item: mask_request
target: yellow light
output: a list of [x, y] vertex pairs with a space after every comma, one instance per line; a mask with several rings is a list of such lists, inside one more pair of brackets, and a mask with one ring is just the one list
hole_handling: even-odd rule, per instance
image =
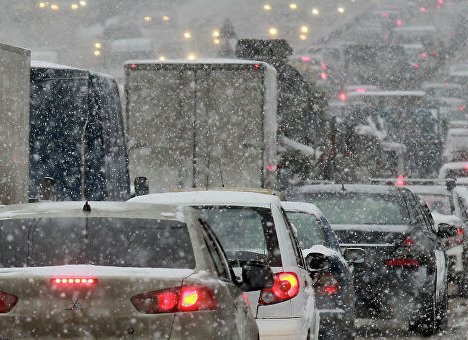
[[51, 9], [55, 11], [59, 10], [59, 6], [56, 4], [52, 4], [50, 7]]
[[171, 19], [167, 16], [165, 14], [162, 18], [162, 21], [165, 22], [169, 22], [170, 20]]
[[273, 27], [269, 29], [269, 34], [272, 36], [276, 36], [278, 34], [278, 30], [275, 28]]
[[101, 52], [99, 50], [95, 50], [94, 53], [95, 56], [97, 57], [101, 55]]
[[96, 44], [95, 42], [95, 48], [97, 49], [101, 49], [102, 46], [101, 43], [97, 42]]
[[263, 7], [265, 11], [270, 11], [271, 9], [271, 5], [269, 4], [265, 4]]
[[307, 35], [303, 34], [300, 34], [299, 36], [300, 40], [306, 40], [307, 39]]
[[301, 26], [300, 31], [303, 33], [308, 33], [309, 30], [307, 26], [303, 25], [305, 26]]
[[195, 305], [197, 302], [199, 298], [198, 293], [195, 291], [191, 292], [188, 292], [188, 294], [184, 294], [182, 298], [182, 306], [186, 307]]
[[145, 16], [144, 19], [145, 23], [150, 23], [152, 21], [152, 17], [150, 16]]
[[46, 7], [46, 3], [42, 2], [40, 2], [39, 5], [40, 8], [45, 8]]
[[160, 56], [159, 59], [161, 61], [165, 61], [166, 59], [166, 57], [164, 56]]
[[80, 6], [84, 7], [85, 6], [87, 5], [87, 2], [82, 0], [83, 1], [79, 1]]
[[217, 45], [220, 44], [220, 39], [216, 38], [213, 40], [213, 43]]
[[190, 39], [192, 36], [193, 35], [189, 32], [185, 32], [184, 34], [184, 38], [186, 39]]
[[189, 60], [195, 60], [196, 58], [195, 54], [192, 53], [188, 55], [187, 58]]
[[78, 4], [74, 3], [72, 4], [71, 5], [71, 9], [73, 10], [77, 10], [79, 8]]
[[219, 38], [220, 36], [220, 32], [218, 30], [214, 30], [212, 34], [212, 37], [215, 38]]
[[319, 10], [317, 8], [313, 8], [312, 10], [312, 14], [317, 16], [318, 14], [319, 16]]
[[345, 10], [344, 9], [343, 7], [338, 7], [338, 12], [341, 14], [343, 14]]
[[291, 3], [290, 2], [289, 7], [291, 10], [296, 10], [298, 7], [296, 3]]

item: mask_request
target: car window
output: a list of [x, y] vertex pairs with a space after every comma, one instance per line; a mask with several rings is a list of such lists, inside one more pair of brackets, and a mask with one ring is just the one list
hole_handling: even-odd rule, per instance
[[191, 241], [186, 224], [176, 221], [136, 218], [113, 218], [81, 217], [79, 218], [53, 218], [17, 219], [0, 221], [0, 267], [47, 266], [52, 266], [76, 264], [89, 264], [103, 266], [133, 267], [170, 268], [195, 268], [195, 259]]
[[321, 218], [320, 220], [323, 226], [322, 229], [324, 232], [326, 239], [327, 246], [341, 253], [341, 249], [339, 245], [337, 238], [330, 225], [326, 218], [322, 217]]
[[219, 240], [224, 250], [231, 265], [240, 266], [249, 261], [259, 261], [272, 266], [281, 266], [281, 258], [274, 222], [270, 209], [265, 208], [245, 207], [223, 206], [202, 206], [197, 207], [201, 212], [202, 218], [207, 221]]
[[321, 229], [319, 222], [315, 216], [304, 212], [300, 212], [288, 211], [287, 216], [290, 221], [297, 230], [297, 237], [299, 244], [302, 249], [306, 249], [310, 248], [315, 245], [325, 245], [325, 236]]
[[203, 235], [208, 251], [213, 262], [219, 277], [230, 281], [231, 279], [229, 267], [226, 261], [225, 255], [221, 247], [216, 238], [209, 229], [209, 227], [205, 221], [201, 220], [200, 221], [204, 227], [202, 230]]
[[295, 256], [297, 265], [300, 267], [305, 268], [305, 263], [302, 254], [300, 244], [298, 240], [295, 232], [288, 218], [287, 214], [283, 208], [281, 208], [281, 214], [285, 222], [291, 242]]
[[365, 194], [355, 193], [317, 193], [305, 194], [294, 199], [299, 199], [316, 204], [332, 224], [367, 224], [390, 225], [398, 225], [407, 224], [406, 210], [399, 199], [396, 195], [386, 195], [366, 193]]
[[452, 208], [451, 199], [450, 201], [450, 196], [446, 195], [438, 194], [440, 195], [434, 194], [419, 194], [419, 195], [426, 203], [431, 211], [434, 211], [439, 213], [448, 215], [452, 214], [453, 209]]

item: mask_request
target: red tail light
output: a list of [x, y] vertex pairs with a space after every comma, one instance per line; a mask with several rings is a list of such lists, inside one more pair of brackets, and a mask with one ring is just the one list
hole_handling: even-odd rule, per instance
[[322, 273], [318, 278], [315, 284], [316, 291], [318, 295], [325, 296], [333, 295], [338, 293], [340, 290], [340, 286], [339, 282], [333, 274], [329, 273]]
[[416, 244], [416, 240], [412, 239], [414, 238], [408, 237], [404, 239], [402, 243], [403, 246], [409, 246], [414, 245]]
[[423, 59], [426, 59], [428, 56], [426, 52], [424, 52], [421, 54], [421, 58]]
[[51, 284], [54, 285], [59, 286], [57, 285], [64, 286], [73, 286], [71, 285], [78, 286], [87, 286], [96, 285], [97, 283], [97, 279], [95, 278], [86, 278], [80, 277], [82, 278], [55, 278], [51, 279]]
[[327, 73], [325, 72], [321, 72], [320, 77], [322, 80], [326, 80], [327, 78]]
[[464, 229], [462, 227], [458, 227], [460, 228], [457, 228], [457, 240], [459, 244], [463, 244], [464, 242]]
[[414, 258], [390, 258], [392, 259], [388, 259], [385, 261], [385, 265], [389, 267], [418, 267], [420, 264], [419, 260]]
[[292, 272], [282, 272], [274, 274], [274, 282], [273, 286], [268, 288], [264, 288], [261, 292], [259, 300], [259, 304], [264, 305], [269, 305], [289, 300], [293, 298], [298, 295], [300, 285], [299, 280], [296, 274]]
[[338, 98], [339, 100], [344, 102], [345, 101], [347, 100], [347, 94], [344, 92], [340, 92]]
[[404, 176], [400, 175], [397, 178], [396, 183], [395, 181], [395, 186], [401, 187], [406, 185], [406, 182]]
[[205, 310], [214, 310], [219, 306], [213, 292], [207, 287], [200, 285], [189, 285], [174, 288], [155, 291], [140, 294], [132, 297], [131, 301], [134, 306], [139, 312], [147, 314], [171, 313], [180, 312], [185, 312]]
[[0, 292], [0, 313], [7, 313], [11, 311], [12, 309], [16, 304], [19, 298], [15, 296], [4, 292]]
[[465, 105], [459, 105], [458, 107], [457, 105], [457, 109], [460, 111], [464, 111], [465, 109]]

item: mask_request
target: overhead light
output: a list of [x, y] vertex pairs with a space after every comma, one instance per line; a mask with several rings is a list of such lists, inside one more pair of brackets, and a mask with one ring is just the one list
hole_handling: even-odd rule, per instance
[[312, 14], [316, 16], [319, 15], [319, 10], [317, 8], [313, 8], [312, 10]]
[[265, 4], [263, 7], [265, 11], [270, 11], [271, 9], [271, 5], [269, 4]]
[[101, 43], [97, 42], [96, 44], [95, 42], [95, 48], [97, 49], [101, 49], [102, 46]]
[[190, 39], [192, 36], [191, 32], [188, 32], [188, 31], [184, 33], [184, 38], [186, 39]]
[[290, 2], [289, 7], [291, 10], [296, 10], [298, 7], [296, 3], [291, 3]]
[[343, 14], [345, 10], [344, 7], [338, 7], [338, 12], [341, 14]]
[[272, 36], [276, 36], [278, 34], [278, 30], [274, 27], [271, 27], [269, 30], [269, 34]]
[[214, 38], [218, 38], [220, 37], [220, 33], [219, 30], [214, 30], [212, 34], [213, 39]]
[[301, 25], [300, 31], [303, 33], [308, 33], [309, 29], [308, 26], [304, 26], [306, 25], [302, 26]]

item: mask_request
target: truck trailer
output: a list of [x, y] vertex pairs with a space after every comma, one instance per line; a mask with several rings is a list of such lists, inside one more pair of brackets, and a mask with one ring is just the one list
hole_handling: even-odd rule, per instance
[[277, 124], [276, 71], [271, 65], [261, 62], [236, 60], [150, 61], [130, 61], [125, 64], [126, 125], [129, 147], [130, 178], [148, 178], [150, 193], [179, 189], [221, 187], [244, 187], [275, 188], [278, 163], [277, 152]]

